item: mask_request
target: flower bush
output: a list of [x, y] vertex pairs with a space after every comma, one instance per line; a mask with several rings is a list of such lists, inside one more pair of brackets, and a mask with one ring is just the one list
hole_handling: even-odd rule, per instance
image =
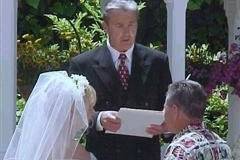
[[235, 63], [233, 60], [238, 61], [235, 56], [233, 59], [226, 60], [226, 55], [223, 51], [215, 55], [209, 51], [208, 45], [204, 44], [200, 46], [194, 44], [187, 47], [186, 53], [186, 64], [187, 62], [186, 69], [187, 75], [190, 74], [190, 79], [195, 80], [202, 84], [205, 88], [206, 91], [209, 95], [208, 104], [207, 102], [206, 111], [204, 117], [204, 122], [210, 130], [212, 130], [223, 138], [226, 139], [228, 131], [228, 125], [227, 120], [228, 114], [227, 109], [228, 111], [228, 100], [226, 97], [229, 92], [229, 86], [234, 86], [235, 82], [233, 82], [233, 76], [229, 76], [237, 74], [232, 72], [236, 71], [237, 64], [230, 68], [230, 64]]
[[213, 53], [210, 52], [207, 44], [203, 44], [200, 46], [195, 45], [197, 44], [191, 44], [193, 45], [189, 45], [186, 50], [186, 75], [190, 75], [190, 79], [193, 80], [197, 81], [204, 86], [206, 86], [208, 82], [209, 76], [209, 71], [211, 67], [211, 65], [214, 61], [214, 58]]
[[209, 74], [210, 76], [208, 82], [207, 86], [206, 84], [206, 89], [208, 93], [211, 93], [213, 89], [215, 89], [217, 85], [225, 84], [233, 88], [232, 94], [235, 94], [239, 96], [240, 98], [240, 54], [236, 54], [226, 61], [226, 63], [221, 62], [217, 62], [213, 64]]
[[[190, 80], [191, 79], [199, 81], [203, 86], [204, 86], [207, 93], [210, 94], [219, 86], [222, 85], [226, 85], [233, 88], [232, 94], [237, 94], [240, 98], [240, 53], [231, 56], [231, 58], [227, 59], [226, 53], [220, 51], [217, 55], [213, 56], [212, 55], [214, 54], [210, 54], [208, 50], [208, 45], [202, 45], [200, 48], [196, 47], [196, 45], [193, 45], [188, 47], [187, 52], [187, 74], [191, 74]], [[228, 91], [224, 91], [226, 92], [221, 92], [222, 94], [223, 99]]]

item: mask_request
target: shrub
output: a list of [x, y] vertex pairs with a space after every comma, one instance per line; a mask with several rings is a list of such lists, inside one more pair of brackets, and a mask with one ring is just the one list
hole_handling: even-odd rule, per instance
[[214, 59], [213, 54], [209, 51], [208, 44], [203, 44], [200, 46], [195, 45], [197, 44], [194, 44], [187, 46], [186, 53], [186, 75], [187, 75], [191, 74], [190, 79], [197, 81], [204, 86], [207, 84], [209, 76], [209, 74], [208, 74], [211, 67], [211, 65], [214, 61]]
[[[222, 69], [225, 65], [220, 54], [213, 54], [210, 52], [207, 43], [200, 46], [194, 44], [187, 47], [186, 54], [186, 64], [187, 62], [186, 70], [187, 74], [191, 74], [190, 79], [197, 81], [202, 84], [209, 95], [208, 103], [204, 117], [204, 121], [208, 128], [212, 130], [222, 137], [226, 138], [228, 130], [227, 121], [228, 106], [228, 102], [226, 96], [228, 92], [228, 85], [223, 83], [219, 81], [219, 79], [223, 80], [225, 76], [222, 75]], [[213, 83], [215, 85], [209, 85]], [[213, 79], [218, 79], [216, 80]]]
[[26, 103], [25, 99], [20, 96], [20, 94], [17, 95], [17, 98], [16, 107], [17, 105], [16, 110], [16, 122], [18, 125], [21, 116], [23, 112], [24, 108], [26, 104]]
[[227, 91], [227, 87], [226, 86], [222, 86], [218, 88], [211, 94], [211, 95], [208, 100], [208, 102], [206, 110], [204, 117], [204, 121], [208, 128], [216, 133], [221, 137], [226, 139], [228, 131], [228, 101], [226, 97], [223, 100], [223, 97], [221, 97], [222, 93], [220, 92], [225, 92]]
[[[45, 15], [45, 19], [47, 17], [49, 23], [47, 28], [40, 30], [42, 34], [26, 34], [19, 37], [18, 44], [18, 85], [21, 86], [27, 84], [33, 84], [36, 80], [39, 73], [52, 70], [66, 69], [69, 59], [79, 53], [96, 47], [100, 45], [106, 41], [105, 34], [101, 27], [101, 17], [99, 1], [95, 0], [96, 1], [81, 1], [80, 5], [78, 2], [78, 10], [76, 8], [72, 3], [68, 3], [67, 7], [64, 7], [64, 2], [55, 2], [51, 9], [53, 13], [59, 13], [58, 15], [48, 14]], [[69, 7], [71, 10], [71, 15], [67, 14]], [[77, 11], [74, 15], [75, 11]]]

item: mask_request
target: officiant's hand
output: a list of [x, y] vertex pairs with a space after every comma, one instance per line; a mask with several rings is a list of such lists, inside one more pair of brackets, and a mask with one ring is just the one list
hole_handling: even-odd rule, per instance
[[119, 117], [117, 116], [118, 112], [116, 111], [103, 111], [101, 115], [100, 122], [102, 126], [105, 130], [108, 130], [112, 132], [116, 132], [120, 127], [121, 125], [121, 121]]
[[159, 135], [165, 133], [167, 130], [165, 123], [163, 123], [159, 125], [157, 124], [152, 124], [148, 127], [146, 128], [146, 132], [152, 135]]

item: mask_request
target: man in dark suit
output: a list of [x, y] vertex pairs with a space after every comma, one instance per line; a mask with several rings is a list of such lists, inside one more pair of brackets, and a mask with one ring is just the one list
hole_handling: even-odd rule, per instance
[[138, 11], [136, 2], [132, 0], [107, 0], [102, 3], [103, 21], [103, 27], [108, 36], [107, 44], [95, 49], [78, 55], [71, 60], [70, 65], [69, 72], [86, 76], [90, 83], [96, 91], [97, 95], [97, 102], [94, 110], [99, 111], [95, 118], [92, 126], [91, 126], [87, 135], [87, 141], [86, 148], [96, 156], [98, 160], [160, 160], [160, 146], [158, 137], [148, 138], [120, 135], [105, 134], [105, 130], [116, 131], [120, 128], [121, 121], [117, 116], [117, 111], [122, 107], [141, 109], [158, 110], [162, 110], [168, 85], [172, 82], [169, 68], [167, 55], [158, 51], [151, 49], [135, 43], [137, 28]]

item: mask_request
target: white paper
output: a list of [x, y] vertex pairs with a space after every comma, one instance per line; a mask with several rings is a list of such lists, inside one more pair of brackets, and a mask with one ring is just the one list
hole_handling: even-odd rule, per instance
[[163, 112], [161, 111], [145, 110], [137, 109], [121, 108], [119, 111], [118, 115], [121, 120], [121, 125], [120, 129], [116, 132], [105, 131], [107, 132], [105, 133], [118, 134], [135, 136], [146, 137], [150, 138], [153, 137], [152, 135], [147, 133], [146, 130], [147, 126], [148, 128], [150, 124], [158, 124], [160, 125], [164, 120]]

